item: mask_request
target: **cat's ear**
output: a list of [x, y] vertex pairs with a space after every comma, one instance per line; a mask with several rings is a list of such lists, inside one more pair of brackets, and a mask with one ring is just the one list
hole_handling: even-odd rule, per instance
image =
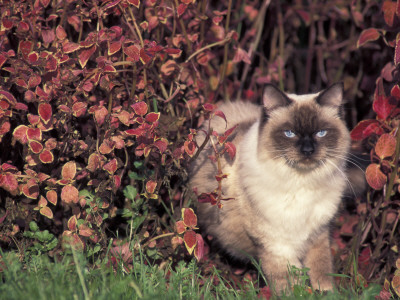
[[334, 84], [320, 93], [317, 97], [316, 100], [317, 103], [323, 106], [341, 107], [343, 103], [343, 93], [344, 87], [342, 82], [341, 82]]
[[287, 97], [287, 95], [280, 90], [278, 88], [271, 84], [267, 84], [265, 87], [263, 97], [263, 104], [267, 112], [271, 111], [279, 107], [286, 106], [290, 105], [293, 101]]

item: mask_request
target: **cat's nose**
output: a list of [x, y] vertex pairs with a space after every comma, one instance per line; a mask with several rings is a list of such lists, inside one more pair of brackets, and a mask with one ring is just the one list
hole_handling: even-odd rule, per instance
[[306, 156], [310, 156], [314, 153], [315, 149], [314, 148], [314, 144], [311, 138], [305, 137], [302, 142], [300, 147], [300, 151]]

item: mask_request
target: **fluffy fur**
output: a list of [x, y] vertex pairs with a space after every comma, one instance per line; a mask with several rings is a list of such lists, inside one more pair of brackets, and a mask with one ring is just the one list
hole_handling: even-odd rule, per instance
[[[343, 88], [341, 84], [337, 84], [320, 93], [303, 95], [286, 94], [269, 84], [265, 89], [262, 106], [241, 102], [223, 104], [219, 109], [224, 113], [227, 119], [227, 125], [222, 118], [214, 117], [211, 123], [211, 128], [219, 133], [223, 133], [229, 128], [238, 125], [231, 141], [235, 144], [237, 151], [233, 162], [227, 155], [221, 159], [223, 172], [229, 174], [223, 182], [223, 195], [235, 199], [224, 202], [221, 209], [208, 203], [199, 203], [197, 211], [201, 227], [204, 231], [217, 239], [222, 248], [236, 258], [247, 259], [248, 254], [260, 259], [263, 270], [270, 282], [280, 291], [287, 286], [287, 264], [310, 268], [309, 275], [314, 289], [326, 290], [333, 289], [332, 279], [325, 274], [333, 272], [330, 249], [329, 224], [336, 213], [344, 190], [347, 185], [344, 167], [350, 143], [349, 133], [341, 117], [341, 111]], [[217, 167], [208, 157], [213, 154], [212, 147], [206, 147], [190, 167], [191, 186], [200, 194], [214, 191], [218, 187], [215, 178]], [[196, 140], [200, 145], [206, 137], [200, 129]], [[204, 125], [203, 130], [207, 131], [209, 125]]]

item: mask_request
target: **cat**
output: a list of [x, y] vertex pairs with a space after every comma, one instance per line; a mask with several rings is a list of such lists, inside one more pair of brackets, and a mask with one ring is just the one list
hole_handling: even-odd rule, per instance
[[[247, 260], [249, 255], [261, 260], [262, 269], [271, 285], [278, 291], [284, 291], [288, 285], [288, 264], [293, 265], [299, 268], [307, 267], [311, 283], [314, 289], [323, 290], [333, 290], [333, 280], [328, 274], [333, 272], [330, 244], [329, 226], [338, 209], [347, 181], [345, 174], [345, 165], [350, 145], [350, 135], [342, 116], [343, 92], [343, 83], [337, 83], [318, 93], [302, 95], [287, 94], [270, 84], [266, 85], [263, 95], [263, 106], [241, 101], [222, 104], [218, 109], [223, 112], [226, 118], [213, 117], [209, 127], [220, 134], [237, 125], [230, 141], [236, 146], [236, 154], [233, 160], [226, 154], [220, 158], [223, 173], [229, 175], [222, 183], [223, 196], [232, 199], [223, 203], [222, 209], [207, 203], [197, 203], [197, 213], [200, 227], [205, 233], [214, 237], [222, 248], [236, 259]], [[198, 155], [189, 168], [190, 184], [197, 194], [212, 192], [218, 187], [215, 177], [218, 165], [209, 158], [214, 153], [209, 143]], [[196, 141], [200, 146], [205, 140], [209, 124], [204, 124], [197, 132]]]

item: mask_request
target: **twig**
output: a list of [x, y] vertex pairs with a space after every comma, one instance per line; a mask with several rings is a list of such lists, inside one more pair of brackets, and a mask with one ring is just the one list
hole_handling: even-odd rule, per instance
[[[257, 48], [261, 38], [261, 34], [263, 30], [266, 11], [270, 4], [271, 0], [265, 0], [261, 6], [259, 15], [258, 15], [254, 25], [256, 27], [258, 27], [257, 33], [255, 37], [253, 42], [250, 45], [248, 53], [250, 60], [251, 61], [252, 61], [254, 56], [255, 50]], [[241, 96], [246, 79], [250, 69], [250, 64], [245, 64], [244, 68], [240, 82], [240, 87], [237, 95], [236, 100], [240, 100]]]

